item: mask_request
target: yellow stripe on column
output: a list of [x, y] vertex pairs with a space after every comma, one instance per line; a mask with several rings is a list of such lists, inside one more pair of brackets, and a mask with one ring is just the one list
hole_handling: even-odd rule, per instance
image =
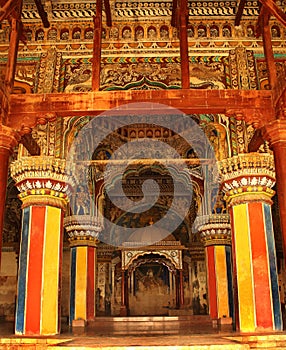
[[77, 247], [76, 262], [76, 272], [75, 295], [75, 319], [80, 319], [86, 320], [86, 307], [87, 299], [86, 301], [87, 291], [87, 252], [88, 246], [83, 246], [81, 247]]
[[248, 208], [247, 204], [241, 204], [233, 207], [234, 228], [235, 242], [235, 249], [237, 272], [238, 298], [240, 330], [244, 332], [254, 331], [256, 327], [255, 320], [255, 310], [253, 284], [252, 271], [251, 249], [249, 228], [248, 215]]
[[217, 288], [218, 310], [218, 317], [220, 318], [224, 316], [229, 316], [228, 293], [227, 272], [226, 265], [226, 261], [225, 246], [216, 246], [215, 249], [215, 258], [216, 270]]
[[43, 289], [42, 296], [43, 294], [42, 305], [42, 332], [46, 334], [58, 334], [58, 294], [59, 280], [60, 248], [61, 226], [61, 209], [47, 206], [46, 211], [46, 216], [45, 233], [43, 271]]

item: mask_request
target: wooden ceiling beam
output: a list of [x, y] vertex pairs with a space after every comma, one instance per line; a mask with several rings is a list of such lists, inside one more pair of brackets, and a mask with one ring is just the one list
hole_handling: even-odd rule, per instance
[[37, 124], [37, 119], [40, 116], [46, 116], [55, 115], [60, 117], [73, 116], [95, 115], [120, 107], [118, 113], [123, 112], [141, 113], [145, 110], [146, 114], [157, 113], [167, 110], [172, 106], [171, 113], [174, 113], [173, 107], [187, 114], [218, 113], [233, 115], [237, 111], [244, 115], [244, 120], [251, 122], [257, 121], [262, 124], [274, 119], [275, 112], [273, 105], [272, 91], [266, 90], [207, 90], [185, 89], [179, 89], [177, 90], [139, 90], [117, 91], [98, 91], [78, 93], [64, 93], [11, 95], [8, 114], [8, 126], [12, 127], [16, 130], [21, 130], [24, 126], [32, 127]]
[[45, 11], [42, 3], [41, 0], [34, 0], [35, 3], [40, 17], [42, 21], [43, 25], [45, 28], [49, 28], [50, 26], [50, 24], [48, 20], [48, 16], [46, 11]]
[[240, 24], [241, 19], [243, 14], [243, 12], [246, 2], [246, 0], [240, 0], [240, 2], [236, 13], [235, 22], [235, 26], [239, 26]]
[[274, 55], [272, 44], [271, 27], [270, 29], [269, 21], [270, 17], [268, 9], [267, 8], [264, 12], [265, 6], [262, 6], [262, 13], [264, 13], [261, 18], [261, 27], [263, 41], [264, 53], [265, 58], [267, 67], [268, 76], [270, 88], [273, 89], [277, 84], [277, 73]]
[[172, 0], [172, 8], [171, 23], [172, 27], [176, 27], [178, 26], [177, 19], [177, 14], [178, 0]]
[[273, 0], [259, 0], [259, 1], [270, 13], [272, 15], [280, 22], [285, 26], [286, 26], [286, 14], [277, 6]]
[[97, 92], [100, 88], [100, 80], [101, 62], [101, 58], [102, 36], [102, 0], [97, 0], [96, 5], [96, 13], [94, 17], [93, 16], [94, 28], [93, 47], [92, 70], [92, 90]]
[[10, 16], [15, 17], [15, 14], [17, 14], [17, 9], [20, 5], [21, 8], [21, 1], [9, 0], [6, 2], [2, 0], [0, 3], [1, 7], [0, 8], [0, 21], [1, 23], [4, 19], [5, 20], [9, 19]]
[[178, 6], [179, 14], [179, 27], [180, 49], [181, 71], [181, 79], [182, 89], [186, 89], [190, 88], [190, 79], [189, 66], [188, 43], [187, 27], [188, 23], [188, 0], [179, 0], [179, 8]]
[[110, 5], [110, 1], [108, 0], [104, 0], [104, 4], [106, 17], [106, 23], [108, 27], [111, 27], [112, 25], [112, 19]]

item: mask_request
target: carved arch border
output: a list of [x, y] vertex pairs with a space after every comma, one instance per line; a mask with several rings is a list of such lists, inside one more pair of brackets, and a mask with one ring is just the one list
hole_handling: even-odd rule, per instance
[[182, 264], [182, 249], [154, 249], [154, 248], [149, 251], [143, 250], [122, 250], [122, 270], [126, 270], [130, 269], [134, 262], [141, 256], [153, 254], [157, 254], [163, 256], [172, 263], [172, 264], [175, 268], [176, 269], [181, 270], [183, 265]]

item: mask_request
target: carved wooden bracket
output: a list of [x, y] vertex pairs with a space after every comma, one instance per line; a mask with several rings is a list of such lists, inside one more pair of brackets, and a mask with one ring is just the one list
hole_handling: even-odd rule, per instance
[[263, 110], [259, 109], [242, 109], [238, 110], [234, 109], [228, 109], [226, 112], [226, 116], [232, 116], [237, 120], [242, 120], [246, 122], [248, 124], [252, 124], [256, 129], [262, 127], [267, 124], [271, 121], [275, 119], [275, 117], [274, 110], [270, 109]]

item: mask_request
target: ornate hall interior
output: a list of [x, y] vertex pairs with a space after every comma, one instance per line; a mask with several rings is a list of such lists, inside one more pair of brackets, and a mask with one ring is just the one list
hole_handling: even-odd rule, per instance
[[[47, 339], [46, 346], [52, 346], [50, 342], [76, 335], [95, 338], [97, 334], [159, 336], [156, 345], [204, 349], [193, 344], [189, 334], [209, 335], [207, 346], [215, 346], [219, 349], [249, 349], [268, 340], [271, 348], [286, 349], [286, 272], [285, 268], [286, 236], [286, 77], [286, 4], [284, 0], [86, 0], [0, 0], [0, 339], [0, 348], [17, 347], [37, 339]], [[128, 336], [122, 346], [115, 339], [113, 347], [128, 348]], [[84, 346], [84, 340], [77, 340], [73, 348]], [[167, 336], [178, 335], [168, 342]], [[111, 344], [106, 340], [101, 349]]]

